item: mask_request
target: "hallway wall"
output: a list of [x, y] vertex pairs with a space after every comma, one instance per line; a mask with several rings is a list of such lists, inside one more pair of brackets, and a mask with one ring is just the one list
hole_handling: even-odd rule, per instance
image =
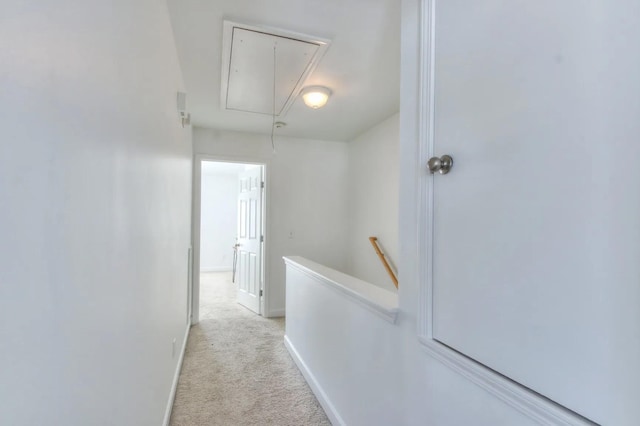
[[201, 224], [200, 231], [202, 236], [200, 240], [200, 272], [231, 271], [233, 267], [233, 251], [232, 247], [235, 243], [237, 231], [238, 174], [221, 173], [211, 174], [202, 173]]
[[399, 114], [395, 114], [368, 130], [348, 143], [349, 166], [348, 183], [349, 195], [348, 262], [347, 273], [358, 278], [395, 292], [396, 288], [368, 239], [371, 236], [376, 236], [381, 249], [396, 272], [399, 260], [398, 235], [399, 171]]
[[266, 261], [266, 272], [270, 286], [266, 309], [266, 316], [283, 316], [285, 308], [285, 269], [282, 257], [286, 255], [299, 255], [339, 270], [346, 270], [347, 203], [347, 144], [343, 142], [301, 139], [275, 136], [276, 151], [274, 155], [268, 136], [247, 133], [216, 130], [195, 127], [193, 135], [194, 150], [196, 154], [207, 154], [223, 159], [250, 160], [267, 163], [266, 189], [267, 193], [267, 217], [268, 223], [266, 236], [270, 249]]
[[176, 109], [176, 92], [183, 86], [165, 1], [152, 0], [73, 1], [69, 0], [29, 0], [4, 3], [0, 19], [0, 123], [3, 131], [0, 158], [0, 425], [162, 425], [187, 324], [187, 258], [190, 241], [191, 157], [190, 128], [182, 129]]

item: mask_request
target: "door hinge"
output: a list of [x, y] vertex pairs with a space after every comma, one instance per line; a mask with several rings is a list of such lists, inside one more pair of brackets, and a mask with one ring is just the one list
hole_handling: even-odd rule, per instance
[[260, 240], [260, 242], [264, 242], [264, 237], [265, 236], [261, 235]]
[[265, 183], [263, 180], [261, 183], [261, 188], [265, 188]]
[[263, 295], [263, 291], [264, 290], [260, 289], [259, 296], [262, 297]]

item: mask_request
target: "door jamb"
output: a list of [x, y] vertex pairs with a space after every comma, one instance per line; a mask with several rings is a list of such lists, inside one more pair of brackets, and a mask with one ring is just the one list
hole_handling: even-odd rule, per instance
[[192, 326], [199, 322], [200, 271], [200, 253], [201, 243], [200, 239], [201, 203], [201, 189], [202, 161], [263, 165], [263, 177], [265, 184], [263, 192], [262, 215], [262, 232], [264, 239], [262, 250], [262, 266], [261, 287], [263, 294], [260, 300], [260, 315], [268, 317], [269, 309], [269, 280], [267, 256], [270, 251], [270, 245], [268, 209], [270, 195], [269, 184], [270, 162], [266, 159], [248, 156], [222, 156], [194, 153], [193, 179], [192, 240], [192, 259], [191, 302], [191, 314], [190, 321]]

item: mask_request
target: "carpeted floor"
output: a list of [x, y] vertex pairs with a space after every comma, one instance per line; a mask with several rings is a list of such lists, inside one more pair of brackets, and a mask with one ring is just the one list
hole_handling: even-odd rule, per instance
[[235, 285], [231, 281], [231, 273], [207, 273], [201, 275], [201, 290], [200, 323], [191, 329], [170, 422], [172, 426], [222, 425], [227, 426], [261, 425], [296, 426], [313, 425], [330, 425], [329, 421], [284, 346], [284, 318], [267, 319], [255, 314], [235, 302]]

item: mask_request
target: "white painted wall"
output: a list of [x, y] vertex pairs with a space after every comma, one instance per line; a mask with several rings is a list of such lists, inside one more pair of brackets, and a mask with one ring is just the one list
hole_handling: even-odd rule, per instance
[[416, 339], [415, 318], [405, 307], [417, 298], [404, 302], [395, 325], [330, 285], [324, 284], [305, 271], [289, 266], [287, 270], [287, 307], [286, 342], [294, 359], [300, 366], [334, 425], [411, 425], [458, 426], [477, 425], [532, 426], [538, 423], [527, 419], [463, 377], [428, 356]]
[[393, 268], [397, 273], [398, 251], [399, 143], [399, 114], [395, 114], [348, 143], [349, 172], [348, 177], [349, 198], [348, 257], [347, 273], [351, 275], [390, 290], [396, 290], [392, 281], [369, 241], [370, 236], [378, 236], [378, 243], [390, 262]]
[[231, 271], [233, 266], [233, 251], [232, 247], [235, 243], [237, 231], [238, 178], [237, 174], [223, 173], [203, 174], [201, 192], [201, 211], [200, 272], [225, 271]]
[[[0, 425], [161, 425], [187, 324], [187, 251], [190, 244], [191, 158], [190, 130], [180, 126], [176, 110], [176, 92], [183, 86], [165, 2], [156, 0], [114, 1], [29, 0], [3, 3], [0, 18], [0, 122], [2, 130], [0, 162]], [[172, 339], [176, 339], [176, 354], [172, 355]]]
[[308, 362], [317, 381], [345, 425], [375, 425], [382, 424], [452, 426], [481, 425], [527, 426], [537, 424], [470, 381], [427, 354], [418, 339], [417, 318], [420, 297], [419, 268], [423, 267], [423, 260], [418, 258], [417, 200], [415, 196], [420, 174], [425, 173], [419, 160], [418, 145], [419, 44], [422, 36], [419, 25], [421, 0], [402, 0], [402, 52], [400, 134], [400, 147], [399, 258], [399, 312], [397, 322], [393, 325], [364, 311], [362, 307], [332, 289], [317, 283], [307, 275], [293, 271], [288, 286], [287, 308], [295, 309], [291, 316], [304, 318], [302, 327], [287, 328], [287, 334], [304, 362]]
[[267, 247], [266, 269], [268, 292], [265, 309], [266, 316], [283, 315], [285, 307], [285, 272], [282, 257], [286, 255], [299, 255], [339, 270], [346, 270], [347, 194], [347, 144], [340, 142], [275, 137], [276, 153], [272, 152], [271, 143], [268, 136], [247, 133], [223, 131], [195, 127], [193, 135], [195, 153], [246, 161], [267, 162], [266, 191], [268, 224], [265, 235]]

